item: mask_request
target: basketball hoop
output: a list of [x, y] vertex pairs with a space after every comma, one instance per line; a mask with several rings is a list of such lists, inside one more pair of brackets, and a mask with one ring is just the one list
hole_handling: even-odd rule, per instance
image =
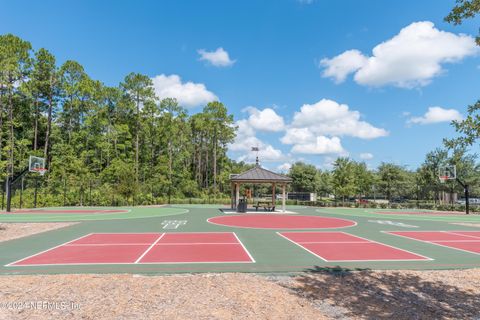
[[32, 171], [35, 172], [39, 173], [42, 176], [44, 176], [47, 171], [47, 169], [45, 168], [32, 168]]
[[441, 166], [438, 171], [438, 176], [440, 183], [444, 184], [448, 180], [456, 180], [456, 166], [454, 165], [444, 165], [446, 166]]

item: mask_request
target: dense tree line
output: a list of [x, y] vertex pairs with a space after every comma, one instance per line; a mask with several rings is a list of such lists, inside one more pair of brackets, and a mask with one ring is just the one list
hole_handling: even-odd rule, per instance
[[47, 205], [70, 204], [86, 204], [93, 199], [95, 204], [153, 203], [155, 198], [186, 197], [201, 197], [207, 194], [214, 195], [228, 191], [228, 174], [233, 171], [243, 170], [243, 164], [236, 164], [226, 156], [227, 144], [234, 140], [236, 130], [232, 117], [221, 102], [209, 102], [200, 113], [191, 115], [174, 99], [156, 99], [151, 79], [147, 76], [135, 73], [128, 74], [118, 86], [111, 87], [89, 77], [80, 63], [70, 60], [58, 65], [54, 56], [46, 49], [32, 50], [31, 44], [11, 34], [0, 35], [0, 178], [5, 179], [8, 175], [13, 176], [26, 167], [29, 155], [45, 156], [49, 171], [43, 180], [42, 192], [50, 195]]
[[315, 192], [322, 198], [332, 198], [338, 201], [345, 202], [353, 199], [388, 200], [389, 202], [415, 200], [438, 202], [442, 194], [452, 194], [457, 193], [460, 199], [463, 195], [463, 187], [455, 181], [439, 182], [439, 169], [447, 165], [456, 165], [457, 175], [461, 180], [469, 184], [471, 188], [471, 193], [475, 196], [480, 196], [480, 165], [476, 162], [477, 158], [475, 154], [468, 153], [465, 148], [457, 148], [452, 150], [439, 148], [427, 154], [424, 161], [418, 169], [411, 170], [405, 166], [389, 163], [382, 163], [375, 169], [369, 169], [364, 162], [357, 162], [351, 159], [343, 157], [337, 158], [334, 162], [331, 170], [319, 170], [315, 166], [299, 162], [295, 163], [290, 169], [289, 174], [293, 180], [292, 186], [296, 191], [307, 192]]

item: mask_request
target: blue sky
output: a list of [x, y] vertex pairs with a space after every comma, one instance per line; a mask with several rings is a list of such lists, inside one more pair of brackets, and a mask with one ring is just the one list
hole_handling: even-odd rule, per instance
[[270, 169], [285, 168], [294, 161], [304, 160], [325, 169], [338, 156], [348, 156], [357, 160], [363, 159], [373, 168], [383, 161], [393, 162], [414, 168], [422, 162], [426, 153], [442, 145], [442, 138], [455, 135], [448, 121], [465, 116], [466, 107], [479, 99], [480, 54], [472, 42], [480, 24], [479, 18], [467, 21], [462, 26], [453, 26], [442, 21], [454, 4], [453, 0], [394, 1], [374, 0], [366, 1], [278, 0], [269, 1], [0, 1], [0, 33], [13, 33], [31, 42], [35, 49], [45, 47], [57, 57], [59, 64], [70, 58], [81, 63], [92, 78], [98, 79], [109, 85], [116, 85], [131, 71], [143, 73], [153, 77], [158, 95], [175, 95], [193, 113], [199, 111], [206, 101], [218, 98], [226, 105], [240, 126], [239, 138], [231, 147], [230, 155], [236, 159], [252, 160], [254, 155], [248, 151], [254, 145], [259, 145], [262, 163]]

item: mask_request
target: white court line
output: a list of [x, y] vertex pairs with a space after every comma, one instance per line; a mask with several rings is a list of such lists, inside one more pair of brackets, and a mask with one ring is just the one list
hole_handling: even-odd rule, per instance
[[[359, 262], [366, 261], [364, 262], [373, 261], [424, 261], [428, 260], [430, 261], [434, 260], [434, 259], [403, 249], [398, 248], [387, 244], [368, 239], [341, 231], [337, 231], [340, 233], [346, 234], [346, 235], [359, 238], [365, 240], [365, 242], [337, 242], [340, 243], [374, 243], [401, 251], [409, 253], [413, 255], [418, 256], [425, 259], [378, 259], [356, 260], [327, 260], [315, 253], [301, 245], [301, 243], [295, 241], [290, 239], [278, 232], [276, 233], [305, 250], [327, 262]], [[294, 232], [297, 233], [307, 233], [305, 232]], [[322, 233], [321, 231], [317, 233]], [[334, 243], [336, 242], [331, 242]]]
[[156, 241], [151, 244], [149, 248], [147, 248], [147, 250], [133, 263], [136, 264], [155, 246], [156, 242], [157, 243], [162, 239], [165, 234], [166, 233], [162, 233], [156, 240]]
[[[76, 207], [62, 207], [58, 208], [50, 208], [34, 209], [16, 210], [12, 213], [23, 214], [28, 214], [33, 212], [37, 213], [38, 212], [45, 214], [52, 214], [56, 215], [65, 214], [70, 215], [74, 214], [83, 215], [103, 213], [106, 214], [131, 213], [132, 209], [99, 209], [101, 208], [90, 209], [86, 208], [82, 209], [75, 209]], [[66, 212], [69, 211], [76, 211], [74, 210], [81, 211], [86, 211], [91, 210], [88, 212], [79, 213], [77, 212]], [[115, 212], [107, 212], [109, 211], [117, 211]]]
[[[41, 212], [42, 214], [47, 215], [52, 215], [48, 218], [67, 217], [76, 217], [74, 216], [86, 217], [91, 215], [95, 215], [99, 214], [107, 216], [110, 215], [126, 213], [130, 213], [131, 211], [132, 210], [127, 211], [117, 212], [111, 212], [95, 211], [80, 213], [71, 213], [60, 210], [59, 211], [58, 209], [59, 213], [54, 213], [52, 212], [56, 210], [52, 210], [45, 212]], [[25, 212], [27, 213], [16, 213], [19, 214], [25, 214], [25, 215], [29, 214], [29, 212]], [[34, 214], [32, 213], [30, 211], [30, 214]], [[71, 220], [74, 221], [78, 221], [76, 220]], [[36, 214], [38, 213], [33, 213]]]
[[[172, 216], [183, 214], [190, 212], [188, 209], [184, 209], [184, 212], [181, 212], [163, 215], [158, 216], [158, 215], [135, 216], [121, 217], [117, 217], [110, 219], [93, 219], [89, 218], [89, 215], [78, 215], [84, 217], [80, 219], [77, 218], [70, 220], [71, 222], [88, 221], [99, 221], [118, 220], [141, 219]], [[46, 219], [43, 218], [34, 220], [32, 221], [36, 222], [57, 222], [64, 218], [69, 218], [73, 215], [64, 215], [56, 214]], [[4, 222], [22, 222], [23, 221], [12, 219], [14, 220], [8, 220]], [[101, 216], [109, 215], [118, 214], [116, 213], [105, 213]], [[178, 209], [177, 207], [172, 209]]]
[[[9, 267], [49, 266], [63, 266], [86, 265], [131, 265], [138, 264], [136, 265], [149, 264], [189, 264], [230, 263], [254, 263], [256, 262], [243, 244], [234, 232], [179, 232], [157, 233], [150, 232], [136, 233], [120, 233], [90, 233], [78, 238], [43, 251], [11, 263], [4, 266]], [[12, 265], [14, 264], [57, 248], [63, 246], [112, 246], [117, 244], [68, 244], [70, 243], [91, 235], [97, 235], [99, 234], [110, 235], [155, 234], [159, 234], [160, 236], [153, 244], [149, 243], [148, 244], [126, 243], [122, 245], [151, 245], [134, 263], [70, 263], [40, 264], [33, 264], [14, 266]], [[159, 262], [137, 263], [154, 245], [171, 245], [211, 244], [241, 245], [251, 260], [252, 261], [219, 261], [197, 262]], [[224, 243], [171, 243], [159, 244], [158, 242], [165, 234], [233, 234], [238, 242]]]
[[[57, 210], [60, 211], [65, 211], [62, 213], [67, 214], [77, 214], [82, 215], [82, 214], [86, 215], [91, 214], [113, 214], [126, 213], [130, 213], [132, 209], [102, 209], [98, 208], [94, 209], [90, 210], [92, 211], [82, 213], [70, 212], [65, 212], [69, 210], [73, 211], [76, 210], [81, 210], [86, 211], [91, 209], [69, 209]], [[115, 212], [108, 212], [110, 211], [117, 211]], [[49, 210], [52, 211], [57, 211], [55, 210]]]
[[160, 235], [163, 233], [157, 232], [97, 232], [93, 233], [90, 234], [94, 235], [138, 235], [143, 235], [147, 234], [156, 235]]
[[256, 263], [255, 259], [253, 257], [236, 234], [237, 233], [232, 232], [235, 237], [238, 241], [238, 243], [242, 246], [244, 250], [247, 254], [251, 260], [252, 263]]
[[151, 244], [151, 242], [147, 243], [108, 243], [94, 244], [90, 243], [78, 244], [68, 244], [64, 245], [65, 247], [88, 246], [100, 246], [98, 247], [107, 246], [136, 246], [134, 245], [143, 246], [150, 246]]
[[[462, 236], [463, 236], [476, 239], [480, 241], [480, 237], [478, 236], [469, 235], [458, 233], [459, 232], [465, 232], [465, 231], [441, 231], [449, 234], [457, 235]], [[480, 232], [478, 231], [472, 231], [475, 232]], [[467, 232], [469, 231], [466, 231], [466, 233]]]
[[[146, 245], [150, 246], [152, 242], [149, 241], [148, 243], [137, 243], [133, 242], [127, 243], [129, 242], [115, 243], [86, 243], [82, 244], [70, 243], [64, 244], [70, 246], [91, 245], [96, 245], [100, 246], [105, 245]], [[152, 235], [159, 236], [163, 233], [153, 232], [142, 232], [138, 233], [134, 232], [136, 233], [91, 233], [88, 235], [141, 235]]]
[[193, 243], [159, 243], [155, 245], [159, 246], [176, 245], [239, 245], [239, 243], [237, 242], [219, 243], [221, 242], [207, 242], [197, 243], [191, 242]]
[[[451, 234], [453, 235], [467, 237], [475, 239], [480, 242], [480, 237], [478, 236], [460, 234], [459, 232], [480, 232], [475, 230], [453, 231], [431, 230], [418, 230], [404, 231], [406, 230], [397, 231], [393, 230], [395, 231], [380, 231], [383, 233], [392, 234], [395, 232], [404, 233], [436, 233]], [[455, 241], [476, 241], [474, 240], [444, 240], [440, 239], [428, 240], [421, 240], [407, 236], [400, 235], [396, 234], [393, 235], [400, 236], [402, 236], [406, 238], [413, 239], [418, 241], [429, 242], [440, 241], [444, 242]]]
[[300, 241], [296, 241], [297, 243], [304, 244], [340, 244], [344, 243], [348, 244], [357, 243], [371, 243], [368, 241], [304, 241], [306, 242]]
[[75, 241], [79, 240], [88, 236], [92, 234], [93, 233], [89, 233], [80, 237], [67, 242], [61, 244], [34, 254], [21, 259], [17, 260], [6, 265], [4, 266], [7, 267], [11, 266], [14, 264], [18, 263], [22, 261], [39, 255], [47, 252], [58, 248], [68, 244]]
[[[431, 240], [433, 241], [424, 240], [424, 242], [429, 242], [436, 243], [434, 242], [457, 243], [475, 243], [480, 242], [480, 239], [474, 240], [470, 240], [471, 239], [467, 240]], [[419, 241], [423, 241], [415, 238], [411, 238], [407, 237], [407, 238]]]
[[[111, 243], [93, 244], [89, 243], [85, 244], [69, 244], [63, 245], [67, 247], [84, 246], [136, 246], [134, 245], [143, 246], [149, 246], [153, 243], [150, 242], [148, 243]], [[193, 243], [158, 243], [154, 244], [157, 246], [174, 245], [212, 245], [216, 244], [223, 245], [237, 245], [240, 243], [236, 242], [221, 243], [217, 242], [209, 242], [195, 243], [191, 242]]]
[[193, 264], [234, 264], [255, 263], [251, 261], [212, 261], [204, 262], [189, 261], [185, 262], [143, 262], [136, 264], [130, 262], [126, 263], [122, 262], [118, 263], [67, 263], [45, 264], [33, 264], [13, 266], [8, 267], [31, 267], [54, 266], [70, 266], [85, 265], [89, 266], [104, 265], [128, 265], [132, 266], [151, 265], [173, 265], [180, 264], [178, 265]]
[[[315, 230], [330, 229], [342, 229], [354, 227], [358, 225], [357, 221], [342, 218], [326, 217], [315, 215], [295, 215], [285, 214], [284, 216], [289, 216], [293, 218], [302, 217], [316, 217], [330, 219], [336, 219], [350, 222], [354, 223], [351, 225], [340, 227], [314, 227], [310, 228], [302, 227], [298, 228], [280, 227], [251, 227], [239, 226], [227, 224], [223, 224], [210, 221], [212, 219], [222, 217], [235, 217], [234, 215], [228, 216], [216, 216], [208, 218], [206, 221], [211, 224], [226, 227], [246, 229], [253, 229], [276, 230], [310, 230], [310, 232], [318, 232]], [[241, 217], [245, 217], [253, 215], [269, 215], [282, 216], [281, 214], [267, 214], [269, 213], [264, 214], [258, 213], [260, 214], [255, 214], [237, 215], [235, 216]]]
[[[139, 235], [150, 234], [159, 235], [162, 233], [156, 232], [96, 232], [98, 233], [93, 233], [91, 234], [100, 235], [104, 234], [107, 235], [130, 235], [141, 234]], [[164, 233], [171, 234], [232, 234], [233, 232], [184, 232], [171, 232], [169, 231]]]
[[[382, 232], [396, 236], [405, 238], [411, 240], [422, 242], [433, 245], [444, 247], [449, 249], [461, 251], [472, 254], [480, 255], [480, 252], [476, 252], [458, 248], [452, 247], [450, 246], [437, 243], [438, 242], [452, 242], [454, 241], [433, 240], [432, 241], [422, 240], [406, 236], [393, 233], [394, 232], [410, 232], [408, 231], [380, 231]], [[457, 243], [460, 242], [478, 242], [480, 241], [464, 240], [458, 240]], [[440, 232], [438, 231], [424, 231], [427, 232]], [[422, 231], [411, 231], [414, 232], [424, 232]]]
[[298, 246], [304, 250], [317, 257], [326, 262], [330, 262], [329, 261], [325, 259], [321, 256], [306, 248], [300, 244], [294, 241], [283, 235], [279, 232], [277, 232], [275, 233], [282, 237], [294, 244]]
[[392, 248], [398, 250], [402, 251], [418, 256], [425, 258], [426, 259], [411, 259], [417, 261], [428, 260], [432, 261], [436, 259], [434, 259], [417, 253], [404, 249], [403, 249], [390, 245], [384, 243], [369, 239], [359, 236], [340, 231], [341, 232], [351, 236], [354, 236], [358, 238], [366, 240], [370, 242], [375, 243]]

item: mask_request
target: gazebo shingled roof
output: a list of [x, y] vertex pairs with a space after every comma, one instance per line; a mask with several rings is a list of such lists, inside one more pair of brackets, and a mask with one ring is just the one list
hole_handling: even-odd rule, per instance
[[251, 182], [260, 182], [271, 183], [271, 182], [288, 183], [292, 181], [292, 179], [284, 175], [278, 174], [271, 171], [264, 169], [258, 165], [253, 168], [240, 174], [230, 177], [231, 182], [242, 182], [246, 183]]

